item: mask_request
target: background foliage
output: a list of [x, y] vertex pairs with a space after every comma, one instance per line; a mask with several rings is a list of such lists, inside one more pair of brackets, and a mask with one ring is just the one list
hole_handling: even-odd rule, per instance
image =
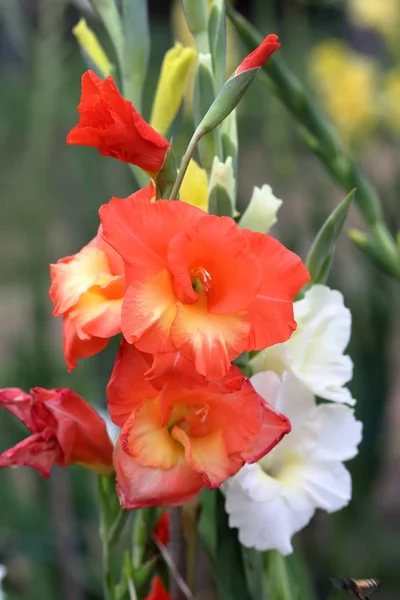
[[[78, 6], [63, 0], [0, 0], [0, 141], [2, 194], [0, 228], [0, 387], [71, 387], [99, 407], [104, 407], [104, 392], [116, 343], [68, 375], [62, 359], [60, 323], [52, 318], [48, 296], [48, 263], [76, 251], [96, 233], [96, 209], [112, 196], [125, 197], [133, 191], [133, 177], [125, 166], [88, 148], [66, 146], [65, 134], [75, 124], [81, 72], [86, 69], [70, 29], [79, 19], [83, 2]], [[397, 600], [400, 587], [400, 466], [400, 409], [398, 284], [377, 270], [343, 234], [338, 246], [329, 283], [342, 291], [353, 314], [353, 333], [350, 351], [356, 368], [351, 388], [357, 403], [357, 415], [364, 423], [364, 437], [359, 456], [350, 463], [354, 488], [351, 506], [335, 515], [319, 514], [295, 542], [303, 548], [318, 599], [337, 597], [330, 585], [330, 576], [377, 577], [383, 582], [377, 596], [383, 600]], [[380, 13], [371, 24], [354, 9], [355, 1], [255, 0], [235, 4], [262, 32], [278, 32], [282, 42], [281, 53], [337, 127], [342, 138], [379, 189], [388, 225], [394, 235], [400, 228], [399, 194], [400, 188], [400, 48], [393, 32], [393, 19], [400, 25], [400, 2], [392, 2], [395, 9], [384, 22]], [[100, 554], [95, 477], [77, 468], [55, 469], [49, 482], [28, 469], [0, 471], [0, 561], [9, 569], [7, 596], [10, 600], [93, 600], [101, 598]], [[253, 186], [268, 182], [284, 203], [273, 233], [303, 258], [324, 219], [343, 197], [304, 144], [291, 117], [274, 97], [267, 95], [261, 82], [256, 82], [239, 107], [239, 206], [246, 206]], [[149, 1], [152, 38], [151, 64], [146, 83], [143, 116], [148, 119], [161, 58], [177, 36], [185, 39], [177, 12], [170, 18], [171, 3]], [[3, 410], [0, 414], [0, 452], [23, 438], [23, 427]], [[176, 143], [183, 151], [193, 128], [184, 108], [180, 115], [185, 126]], [[231, 33], [230, 47], [232, 66], [246, 53]], [[112, 57], [112, 49], [99, 23], [86, 15]], [[348, 225], [363, 230], [360, 216], [352, 208]], [[216, 596], [206, 583], [199, 597]]]

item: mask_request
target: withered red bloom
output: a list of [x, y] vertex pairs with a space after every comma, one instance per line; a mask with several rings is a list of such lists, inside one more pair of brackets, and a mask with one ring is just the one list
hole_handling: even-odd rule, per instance
[[100, 209], [104, 238], [124, 259], [126, 286], [122, 309], [122, 332], [129, 343], [134, 343], [139, 350], [156, 355], [157, 369], [162, 370], [163, 359], [170, 362], [172, 353], [176, 352], [194, 364], [196, 371], [210, 380], [218, 380], [228, 372], [232, 360], [245, 351], [261, 349], [287, 340], [296, 327], [293, 315], [293, 300], [297, 292], [309, 280], [309, 274], [300, 259], [271, 236], [240, 229], [231, 218], [208, 215], [190, 204], [160, 200], [153, 204], [133, 196], [126, 200], [113, 199]]
[[162, 580], [160, 576], [157, 576], [152, 579], [150, 594], [144, 600], [171, 600], [171, 596], [167, 591], [164, 586]]
[[151, 506], [172, 506], [180, 504], [195, 496], [204, 485], [213, 488], [218, 487], [224, 480], [233, 475], [245, 464], [257, 461], [276, 445], [291, 428], [288, 420], [269, 406], [256, 392], [249, 381], [234, 366], [222, 381], [188, 389], [178, 379], [165, 384], [161, 391], [155, 388], [144, 378], [148, 368], [148, 357], [139, 352], [134, 346], [122, 342], [107, 390], [108, 407], [112, 421], [122, 429], [114, 450], [114, 465], [117, 477], [117, 492], [122, 506], [129, 509]]
[[51, 468], [54, 464], [65, 467], [74, 463], [93, 470], [101, 474], [109, 474], [113, 471], [112, 462], [113, 446], [108, 436], [105, 423], [96, 411], [83, 399], [70, 389], [56, 389], [48, 390], [36, 387], [28, 394], [18, 388], [8, 388], [0, 390], [0, 405], [22, 421], [32, 435], [0, 455], [0, 467], [29, 466], [37, 469], [42, 476], [49, 477]]
[[80, 115], [80, 121], [70, 132], [67, 137], [67, 143], [97, 147], [102, 155], [112, 157], [125, 162], [137, 165], [153, 177], [157, 175], [164, 163], [166, 153], [170, 146], [167, 140], [153, 129], [141, 116], [136, 110], [130, 101], [124, 99], [119, 92], [113, 79], [110, 75], [103, 81], [94, 72], [89, 70], [83, 74], [81, 98], [78, 107]]
[[269, 34], [257, 48], [245, 58], [237, 68], [234, 74], [235, 75], [250, 69], [262, 67], [272, 54], [280, 47], [280, 43], [278, 41], [278, 36], [274, 34]]
[[170, 539], [169, 522], [169, 513], [166, 511], [164, 511], [159, 518], [153, 533], [153, 537], [157, 540], [157, 542], [163, 545], [167, 545]]
[[77, 366], [77, 360], [91, 356], [104, 349], [111, 337], [121, 332], [121, 308], [125, 284], [123, 262], [119, 255], [98, 234], [91, 242], [76, 254], [59, 260], [56, 264], [50, 264], [51, 284], [49, 295], [54, 307], [53, 316], [63, 316], [63, 336], [64, 356], [69, 371]]

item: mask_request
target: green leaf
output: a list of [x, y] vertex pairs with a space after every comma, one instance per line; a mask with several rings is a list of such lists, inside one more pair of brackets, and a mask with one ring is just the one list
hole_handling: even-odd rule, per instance
[[244, 71], [228, 80], [224, 85], [216, 98], [208, 110], [198, 127], [198, 132], [207, 132], [211, 131], [221, 123], [235, 108], [259, 70], [259, 68], [255, 68]]
[[330, 269], [337, 241], [342, 230], [348, 213], [349, 208], [355, 194], [355, 190], [352, 190], [348, 195], [334, 210], [329, 216], [322, 226], [315, 239], [309, 252], [305, 263], [311, 275], [311, 281], [307, 284], [307, 288], [314, 284], [326, 282]]
[[147, 0], [123, 0], [123, 20], [124, 38], [123, 53], [124, 57], [123, 64], [122, 75], [124, 94], [125, 98], [131, 100], [137, 110], [141, 113], [142, 103], [142, 94], [144, 82], [148, 67], [150, 51], [150, 35], [149, 28]]
[[297, 597], [290, 572], [285, 558], [277, 550], [272, 550], [265, 553], [267, 583], [269, 592], [269, 596], [271, 600], [306, 600], [306, 597]]
[[212, 189], [209, 196], [209, 213], [214, 215], [221, 216], [226, 216], [233, 217], [233, 201], [228, 194], [227, 190], [224, 186], [220, 184], [216, 184]]
[[241, 545], [238, 540], [237, 534], [237, 530], [229, 527], [228, 516], [225, 511], [225, 499], [221, 492], [217, 490], [215, 493], [216, 501], [216, 526], [217, 536], [215, 560], [217, 577], [224, 591], [224, 600], [253, 600], [248, 588], [245, 568]]
[[91, 4], [101, 19], [106, 30], [114, 46], [119, 65], [122, 71], [124, 61], [123, 42], [123, 30], [120, 15], [115, 0], [91, 0]]
[[[195, 76], [194, 91], [194, 120], [197, 127], [213, 102], [215, 97], [211, 59], [211, 54], [205, 54], [199, 60]], [[202, 166], [208, 171], [211, 171], [214, 156], [222, 157], [222, 148], [220, 136], [220, 131], [210, 128], [211, 133], [207, 133], [199, 142], [198, 147]]]
[[215, 91], [218, 91], [224, 85], [226, 70], [226, 24], [225, 5], [223, 0], [213, 0], [208, 23], [208, 29], [210, 48], [212, 57]]
[[261, 553], [253, 549], [242, 547], [242, 551], [245, 567], [247, 583], [249, 589], [252, 596], [253, 600], [267, 600], [268, 595], [264, 571], [263, 557]]

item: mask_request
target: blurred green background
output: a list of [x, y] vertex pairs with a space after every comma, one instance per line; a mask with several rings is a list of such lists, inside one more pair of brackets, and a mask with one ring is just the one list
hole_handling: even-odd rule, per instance
[[[72, 4], [64, 0], [0, 0], [0, 172], [2, 192], [0, 228], [0, 387], [71, 387], [99, 407], [105, 407], [105, 387], [112, 365], [116, 342], [100, 355], [82, 363], [72, 374], [67, 374], [62, 358], [61, 323], [51, 317], [48, 264], [79, 250], [95, 234], [98, 225], [97, 208], [112, 196], [127, 197], [136, 185], [127, 166], [87, 148], [66, 146], [64, 137], [77, 120], [76, 106], [80, 95], [80, 76], [86, 68], [71, 30], [83, 13], [112, 57], [112, 49], [101, 26], [83, 0]], [[337, 250], [329, 284], [341, 290], [353, 315], [353, 333], [350, 352], [356, 367], [351, 389], [358, 401], [356, 412], [364, 424], [364, 437], [359, 456], [350, 463], [354, 487], [352, 504], [336, 515], [317, 514], [309, 527], [296, 538], [297, 547], [302, 548], [318, 598], [339, 598], [340, 592], [332, 592], [329, 579], [337, 573], [346, 577], [374, 577], [383, 581], [375, 596], [382, 600], [398, 600], [400, 589], [400, 387], [399, 284], [383, 275], [342, 235]], [[351, 149], [380, 192], [386, 220], [394, 235], [400, 228], [399, 192], [400, 188], [400, 0], [244, 0], [234, 4], [262, 33], [277, 32], [282, 40], [282, 54], [338, 129], [345, 144]], [[78, 468], [54, 469], [50, 481], [42, 480], [34, 470], [25, 469], [0, 471], [0, 562], [8, 565], [7, 596], [8, 600], [93, 600], [101, 598], [101, 550], [97, 536], [96, 476]], [[303, 144], [295, 124], [283, 107], [256, 81], [239, 107], [239, 206], [245, 206], [254, 186], [269, 183], [284, 202], [273, 233], [304, 258], [323, 220], [344, 196]], [[187, 42], [178, 5], [165, 1], [149, 1], [152, 38], [151, 65], [145, 86], [144, 117], [148, 119], [162, 55], [177, 37]], [[24, 438], [24, 427], [4, 411], [0, 412], [0, 452]], [[177, 147], [183, 150], [192, 131], [188, 97], [173, 132]], [[230, 31], [230, 62], [233, 69], [245, 51]], [[353, 208], [347, 225], [363, 229], [362, 219]]]

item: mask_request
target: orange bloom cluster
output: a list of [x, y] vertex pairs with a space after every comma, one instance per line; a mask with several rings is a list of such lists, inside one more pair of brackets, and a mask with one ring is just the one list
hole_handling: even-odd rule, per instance
[[[164, 200], [154, 201], [154, 186], [150, 186], [124, 199], [113, 198], [99, 209], [101, 225], [95, 238], [76, 254], [51, 265], [50, 297], [54, 305], [54, 315], [63, 317], [64, 353], [68, 369], [75, 368], [78, 359], [90, 356], [103, 349], [111, 337], [122, 332], [123, 338], [107, 390], [108, 408], [112, 421], [122, 429], [114, 449], [113, 461], [121, 505], [127, 508], [177, 505], [195, 496], [203, 486], [214, 488], [233, 475], [246, 463], [257, 461], [274, 447], [290, 429], [290, 422], [266, 403], [232, 362], [243, 352], [263, 349], [288, 339], [296, 327], [293, 315], [293, 298], [310, 277], [300, 259], [271, 236], [240, 229], [233, 219], [210, 215], [189, 204]], [[82, 94], [79, 106], [80, 120], [68, 136], [67, 141], [96, 147], [101, 153], [138, 166], [154, 177], [163, 167], [169, 143], [154, 131], [119, 93], [111, 76], [103, 82], [89, 70], [82, 78]], [[40, 424], [25, 421], [32, 432], [46, 438], [51, 433], [55, 452], [51, 460], [60, 464], [89, 461], [66, 452], [57, 424], [46, 417]], [[268, 36], [264, 43], [239, 66], [236, 73], [260, 66], [279, 46], [276, 36]], [[92, 441], [94, 437], [92, 425], [88, 432]], [[81, 441], [88, 451], [91, 443]]]

